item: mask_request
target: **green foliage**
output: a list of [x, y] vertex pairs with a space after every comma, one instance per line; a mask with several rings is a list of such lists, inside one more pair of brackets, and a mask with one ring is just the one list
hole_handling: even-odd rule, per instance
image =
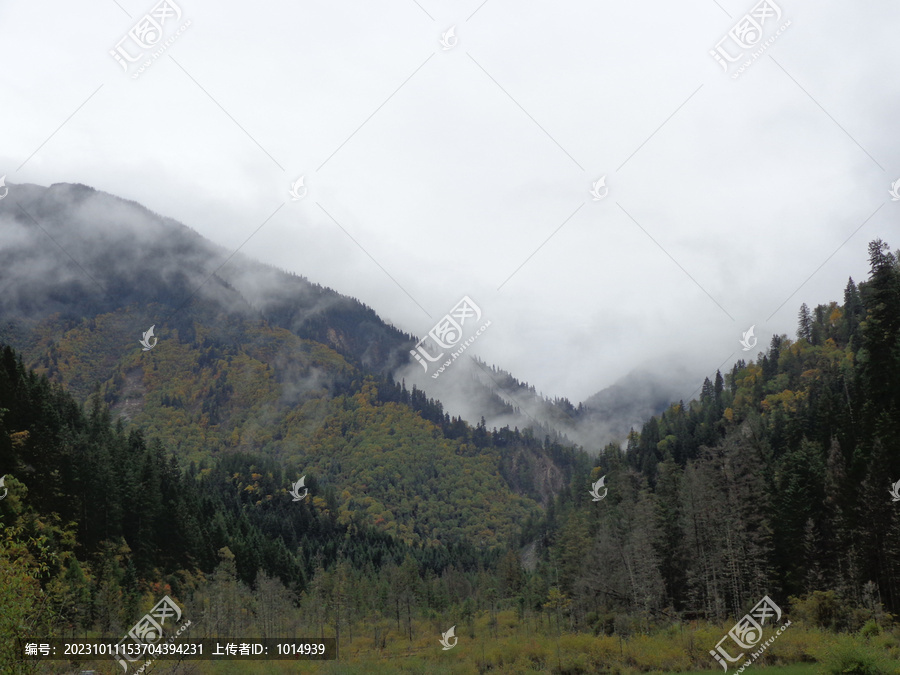
[[882, 630], [878, 623], [874, 619], [870, 619], [870, 620], [866, 622], [859, 632], [860, 635], [866, 638], [877, 636], [881, 634]]
[[890, 675], [897, 672], [896, 662], [892, 663], [886, 655], [878, 653], [870, 643], [860, 643], [850, 637], [839, 637], [833, 646], [828, 649], [827, 655], [822, 664], [825, 672], [831, 675]]
[[0, 668], [6, 673], [21, 673], [30, 672], [20, 656], [19, 641], [47, 630], [50, 617], [40, 586], [40, 579], [46, 575], [47, 567], [35, 559], [26, 542], [21, 540], [22, 534], [20, 530], [0, 524]]
[[812, 626], [833, 630], [841, 630], [846, 628], [849, 623], [850, 612], [845, 602], [839, 597], [835, 591], [815, 591], [802, 599], [790, 598], [792, 616]]
[[[766, 651], [767, 661], [827, 660], [833, 672], [878, 673], [900, 651], [891, 613], [900, 610], [900, 515], [887, 496], [888, 477], [900, 477], [900, 267], [881, 242], [872, 242], [870, 280], [846, 286], [843, 302], [800, 309], [798, 340], [776, 335], [760, 358], [704, 381], [699, 400], [677, 403], [629, 435], [625, 449], [609, 445], [595, 462], [550, 433], [471, 426], [444, 413], [442, 404], [364, 367], [357, 357], [365, 334], [343, 327], [352, 347], [328, 336], [329, 324], [307, 324], [301, 336], [275, 324], [291, 320], [289, 311], [272, 323], [200, 314], [180, 318], [154, 351], [141, 353], [129, 332], [135, 319], [125, 310], [77, 321], [48, 318], [37, 326], [29, 358], [41, 371], [30, 371], [11, 348], [0, 350], [0, 462], [11, 494], [0, 503], [0, 642], [5, 645], [26, 632], [120, 634], [164, 592], [178, 599], [203, 633], [332, 635], [373, 660], [406, 658], [410, 670], [483, 671], [629, 672], [710, 667], [709, 649], [759, 598], [770, 594], [797, 623]], [[439, 665], [426, 652], [451, 624], [462, 640], [487, 645], [480, 654], [446, 653]], [[310, 496], [294, 503], [286, 488], [304, 474]], [[592, 503], [586, 488], [604, 474], [609, 495]], [[17, 667], [13, 653], [0, 645], [1, 666]], [[855, 633], [835, 642], [834, 630]]]
[[[698, 401], [676, 404], [629, 436], [623, 462], [628, 470], [609, 471], [610, 496], [587, 517], [578, 497], [563, 493], [547, 517], [550, 561], [557, 564], [566, 590], [588, 591], [573, 609], [573, 616], [617, 610], [674, 611], [705, 618], [737, 617], [766, 593], [778, 599], [817, 592], [797, 605], [815, 624], [856, 631], [866, 620], [900, 608], [900, 513], [887, 499], [888, 477], [900, 476], [900, 282], [900, 262], [880, 240], [870, 245], [871, 278], [858, 286], [850, 279], [843, 302], [800, 309], [798, 341], [775, 335], [757, 362], [739, 361], [727, 376], [704, 381]], [[599, 559], [603, 575], [576, 571]], [[617, 461], [617, 448], [606, 449], [602, 462]]]
[[304, 469], [323, 475], [343, 489], [339, 499], [339, 522], [351, 522], [355, 514], [366, 514], [368, 523], [406, 542], [421, 541], [437, 545], [465, 539], [491, 548], [515, 534], [514, 523], [521, 522], [534, 508], [533, 503], [514, 494], [499, 476], [499, 451], [488, 448], [476, 454], [466, 452], [465, 444], [441, 437], [439, 429], [397, 403], [378, 404], [374, 385], [368, 382], [356, 396], [339, 401], [341, 409], [328, 418], [312, 439], [312, 446], [304, 456]]

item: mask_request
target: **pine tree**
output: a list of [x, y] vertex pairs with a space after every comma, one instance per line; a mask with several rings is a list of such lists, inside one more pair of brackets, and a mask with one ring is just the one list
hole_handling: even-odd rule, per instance
[[[866, 286], [865, 302], [867, 310], [865, 324], [863, 346], [864, 354], [861, 359], [869, 396], [866, 408], [869, 422], [874, 425], [875, 419], [882, 411], [893, 413], [900, 411], [900, 344], [900, 272], [896, 258], [888, 249], [888, 245], [879, 239], [869, 244], [870, 278]], [[891, 416], [895, 420], [893, 427], [896, 432], [898, 416]]]
[[809, 308], [805, 302], [801, 306], [798, 317], [798, 324], [797, 335], [798, 339], [807, 340], [809, 343], [812, 339], [812, 332], [813, 318]]
[[854, 345], [858, 339], [859, 327], [865, 315], [865, 311], [859, 291], [851, 276], [844, 291], [844, 304], [843, 321], [841, 329], [842, 344], [850, 345]]

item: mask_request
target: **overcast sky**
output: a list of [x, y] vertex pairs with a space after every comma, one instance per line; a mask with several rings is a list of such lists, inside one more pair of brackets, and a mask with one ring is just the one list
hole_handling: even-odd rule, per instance
[[[90, 3], [5, 0], [0, 6], [0, 169], [8, 184], [78, 182], [124, 197], [186, 224], [215, 242], [361, 299], [398, 328], [422, 336], [466, 294], [476, 302], [492, 325], [470, 349], [549, 395], [579, 401], [647, 362], [688, 364], [700, 377], [757, 354], [774, 332], [794, 335], [798, 305], [839, 300], [847, 277], [866, 278], [866, 243], [877, 236], [900, 248], [900, 205], [888, 193], [900, 174], [900, 2], [778, 1], [777, 7], [738, 0], [646, 1], [450, 2], [443, 0], [206, 2], [177, 0], [177, 9], [139, 0], [100, 0]], [[125, 71], [109, 51], [134, 57], [143, 50], [128, 33], [148, 14], [166, 14], [161, 40]], [[709, 52], [718, 46], [729, 56], [746, 55], [726, 71]], [[759, 347], [745, 353], [738, 340], [754, 324]], [[735, 79], [736, 68], [771, 39], [765, 51]], [[172, 43], [141, 73], [137, 67], [168, 40]], [[303, 175], [302, 199], [293, 200], [288, 190]], [[762, 41], [757, 42], [747, 13], [761, 21]], [[604, 175], [606, 180], [596, 201], [589, 190]], [[148, 45], [156, 36], [138, 31]]]

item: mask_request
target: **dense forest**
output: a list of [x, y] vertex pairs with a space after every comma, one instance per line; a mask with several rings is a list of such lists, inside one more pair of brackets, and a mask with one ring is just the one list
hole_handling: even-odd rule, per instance
[[[851, 278], [844, 292], [844, 303], [800, 309], [796, 341], [777, 335], [754, 363], [737, 362], [729, 374], [705, 380], [699, 400], [676, 404], [629, 436], [624, 452], [610, 446], [600, 460], [613, 488], [603, 510], [585, 509], [588, 495], [578, 488], [562, 496], [552, 517], [551, 555], [560, 565], [564, 587], [592, 602], [580, 608], [584, 613], [594, 608], [593, 599], [602, 596], [605, 606], [650, 612], [672, 611], [706, 617], [735, 616], [748, 601], [767, 593], [785, 597], [830, 588], [855, 607], [883, 605], [894, 614], [900, 610], [900, 514], [891, 500], [890, 487], [900, 476], [900, 267], [884, 243], [870, 244], [871, 278], [858, 286]], [[602, 579], [582, 575], [585, 541], [591, 542], [590, 555], [601, 564]]]
[[[0, 662], [5, 672], [31, 672], [15, 653], [15, 638], [30, 635], [120, 635], [165, 593], [180, 602], [201, 636], [336, 636], [344, 669], [321, 672], [401, 672], [351, 667], [354, 660], [441, 658], [440, 633], [455, 625], [460, 638], [453, 668], [414, 672], [681, 672], [690, 668], [719, 669], [708, 652], [732, 621], [768, 594], [799, 624], [772, 648], [768, 663], [819, 662], [860, 674], [899, 672], [900, 639], [892, 616], [900, 612], [900, 506], [889, 493], [900, 477], [900, 262], [883, 241], [869, 244], [870, 276], [859, 284], [849, 279], [842, 302], [800, 309], [796, 337], [773, 336], [766, 352], [704, 382], [699, 399], [675, 404], [593, 458], [550, 433], [466, 424], [420, 392], [306, 346], [309, 359], [335, 374], [327, 390], [289, 402], [294, 416], [253, 444], [217, 424], [238, 403], [227, 388], [243, 371], [265, 396], [271, 380], [261, 363], [217, 353], [201, 325], [192, 330], [181, 372], [155, 372], [157, 405], [183, 424], [158, 416], [144, 428], [115, 414], [116, 390], [97, 386], [83, 405], [49, 375], [63, 381], [80, 376], [73, 360], [54, 354], [34, 370], [8, 345], [0, 354], [0, 464], [8, 494], [0, 503]], [[172, 436], [192, 424], [190, 415], [204, 415], [220, 447], [204, 450], [202, 434], [173, 443]], [[293, 502], [287, 488], [304, 474], [310, 497]], [[593, 502], [588, 488], [604, 475], [608, 497]]]

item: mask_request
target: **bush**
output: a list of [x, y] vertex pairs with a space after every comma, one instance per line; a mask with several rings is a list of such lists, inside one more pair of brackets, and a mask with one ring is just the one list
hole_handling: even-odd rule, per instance
[[620, 647], [618, 638], [606, 636], [597, 637], [586, 634], [568, 634], [560, 637], [559, 643], [561, 652], [565, 655], [570, 664], [570, 669], [575, 666], [582, 668], [584, 672], [594, 673], [599, 672], [607, 672], [610, 667], [619, 664]]
[[611, 636], [616, 634], [615, 617], [616, 613], [602, 613], [592, 612], [587, 615], [586, 619], [591, 627], [594, 635], [604, 635]]
[[515, 641], [516, 651], [516, 664], [524, 666], [532, 670], [543, 670], [546, 666], [550, 659], [552, 654], [552, 647], [543, 639], [537, 639], [533, 638], [527, 642]]
[[823, 663], [826, 672], [832, 675], [889, 675], [895, 672], [886, 657], [876, 652], [872, 645], [865, 642], [861, 643], [852, 637], [841, 637], [829, 651]]
[[791, 597], [791, 616], [811, 626], [827, 629], [833, 631], [838, 631], [846, 629], [850, 622], [850, 617], [848, 608], [835, 591], [816, 591], [801, 598]]
[[866, 622], [860, 630], [860, 635], [866, 638], [877, 636], [881, 634], [881, 628], [878, 624], [874, 619], [870, 619], [870, 620]]
[[663, 636], [657, 635], [652, 637], [646, 636], [637, 636], [628, 641], [625, 651], [629, 663], [643, 671], [656, 670], [675, 672], [686, 670], [690, 665], [690, 659], [685, 648], [681, 645], [680, 641], [674, 642]]
[[797, 624], [793, 624], [781, 634], [771, 647], [771, 653], [776, 658], [778, 663], [786, 664], [797, 663], [816, 663], [822, 655], [826, 653], [834, 635], [817, 628], [804, 628]]

